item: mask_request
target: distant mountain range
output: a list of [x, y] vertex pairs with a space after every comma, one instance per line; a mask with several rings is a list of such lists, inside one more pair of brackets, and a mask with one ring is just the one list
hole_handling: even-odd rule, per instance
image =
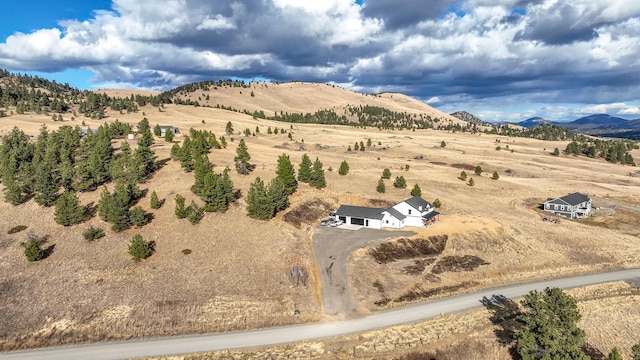
[[[640, 119], [628, 120], [606, 114], [596, 114], [587, 116], [568, 122], [556, 122], [539, 117], [528, 118], [515, 124], [527, 128], [538, 126], [544, 124], [549, 124], [564, 127], [573, 131], [583, 133], [611, 137], [621, 137], [634, 139], [638, 139], [640, 132]], [[464, 110], [449, 114], [464, 121], [476, 124], [490, 126], [492, 124], [482, 120]]]

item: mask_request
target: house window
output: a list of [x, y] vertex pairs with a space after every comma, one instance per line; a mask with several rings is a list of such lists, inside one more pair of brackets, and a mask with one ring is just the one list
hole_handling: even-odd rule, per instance
[[386, 220], [386, 224], [389, 224], [389, 220]]
[[409, 209], [408, 212], [409, 215], [411, 215], [411, 209]]
[[561, 207], [560, 205], [560, 210], [565, 210], [565, 208], [563, 204]]

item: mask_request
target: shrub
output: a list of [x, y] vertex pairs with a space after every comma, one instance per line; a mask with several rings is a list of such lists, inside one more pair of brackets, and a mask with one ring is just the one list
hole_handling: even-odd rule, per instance
[[491, 179], [496, 180], [500, 179], [499, 178], [499, 174], [498, 173], [494, 171], [493, 175], [492, 175]]
[[105, 235], [104, 231], [100, 228], [96, 228], [92, 226], [83, 233], [84, 240], [91, 241], [104, 237]]
[[390, 179], [391, 177], [391, 173], [389, 169], [387, 168], [386, 167], [383, 171], [382, 178], [385, 179]]
[[28, 228], [24, 225], [17, 225], [19, 226], [15, 226], [8, 230], [7, 234], [14, 234], [22, 231]]
[[558, 148], [556, 147], [551, 154], [551, 155], [555, 156], [559, 156], [560, 153]]
[[20, 243], [25, 248], [24, 253], [27, 258], [30, 262], [42, 260], [45, 256], [45, 251], [41, 247], [38, 240], [34, 237], [30, 237], [28, 243]]
[[463, 170], [458, 178], [463, 181], [465, 181], [467, 178], [467, 173], [464, 171]]
[[500, 151], [501, 150], [501, 146], [497, 146], [495, 149], [495, 150]]
[[403, 176], [398, 176], [400, 177], [396, 177], [395, 182], [394, 180], [393, 186], [397, 188], [406, 188], [407, 184], [406, 185], [406, 181]]
[[443, 139], [440, 144], [441, 149], [442, 148], [446, 147], [446, 143]]
[[145, 242], [140, 234], [137, 234], [132, 237], [131, 243], [130, 241], [128, 248], [128, 252], [134, 261], [138, 261], [142, 259], [145, 259], [151, 256], [153, 252], [153, 244], [149, 242]]

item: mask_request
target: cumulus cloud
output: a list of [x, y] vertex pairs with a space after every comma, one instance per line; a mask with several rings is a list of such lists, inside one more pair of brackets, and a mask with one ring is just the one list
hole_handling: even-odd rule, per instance
[[[640, 3], [620, 0], [433, 0], [427, 5], [422, 1], [362, 0], [361, 5], [351, 0], [302, 1], [288, 0], [163, 0], [150, 7], [136, 0], [114, 0], [111, 11], [98, 11], [93, 18], [61, 22], [59, 28], [37, 30], [28, 34], [15, 33], [0, 44], [0, 67], [16, 70], [60, 71], [69, 68], [83, 68], [96, 73], [95, 81], [100, 84], [128, 84], [139, 87], [163, 89], [205, 79], [236, 77], [285, 81], [294, 79], [334, 83], [365, 92], [400, 91], [432, 103], [438, 98], [438, 107], [464, 110], [468, 105], [496, 117], [491, 111], [506, 103], [570, 103], [595, 104], [634, 103], [640, 90], [640, 61], [636, 58], [640, 40]], [[630, 115], [635, 111], [633, 107], [606, 109]]]

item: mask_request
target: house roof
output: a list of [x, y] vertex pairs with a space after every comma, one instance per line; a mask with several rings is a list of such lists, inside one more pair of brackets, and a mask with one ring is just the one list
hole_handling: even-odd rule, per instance
[[436, 211], [431, 211], [433, 212], [430, 212], [423, 217], [423, 218], [428, 220], [438, 215], [440, 215], [440, 213]]
[[398, 220], [402, 220], [406, 218], [407, 217], [392, 207], [391, 208], [384, 210], [387, 212], [392, 216], [398, 219]]
[[559, 204], [564, 203], [573, 206], [578, 205], [584, 202], [586, 202], [590, 200], [590, 196], [579, 193], [576, 192], [556, 199], [553, 199], [546, 202], [554, 204]]
[[375, 219], [382, 220], [383, 216], [382, 212], [387, 209], [373, 208], [356, 206], [346, 205], [341, 205], [339, 209], [336, 211], [336, 215], [341, 216], [347, 216], [359, 218]]
[[418, 196], [415, 196], [411, 198], [404, 201], [404, 202], [408, 204], [417, 210], [419, 210], [421, 206], [422, 208], [421, 212], [422, 211], [432, 206], [430, 203]]

